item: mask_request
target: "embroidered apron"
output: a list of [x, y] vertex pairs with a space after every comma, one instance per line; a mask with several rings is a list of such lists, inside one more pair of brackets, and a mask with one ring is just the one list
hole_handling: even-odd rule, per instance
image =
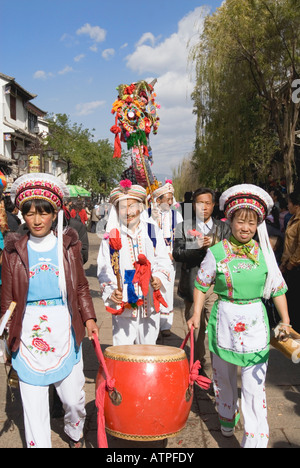
[[62, 302], [58, 286], [57, 245], [52, 249], [43, 253], [35, 251], [28, 246], [30, 281], [26, 307], [23, 319], [20, 346], [18, 350], [12, 357], [12, 364], [21, 380], [32, 385], [44, 386], [64, 379], [70, 374], [75, 364], [81, 359], [81, 349], [76, 349], [68, 306]]

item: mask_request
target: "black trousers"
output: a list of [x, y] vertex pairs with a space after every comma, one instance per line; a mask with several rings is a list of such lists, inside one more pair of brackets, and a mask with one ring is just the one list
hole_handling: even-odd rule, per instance
[[286, 294], [288, 305], [290, 320], [292, 326], [294, 330], [300, 333], [300, 267], [296, 267], [289, 271], [285, 272], [284, 277], [288, 286], [288, 290]]

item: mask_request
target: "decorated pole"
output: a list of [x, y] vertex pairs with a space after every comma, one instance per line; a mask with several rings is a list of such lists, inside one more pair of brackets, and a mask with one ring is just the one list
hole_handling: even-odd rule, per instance
[[127, 143], [127, 149], [131, 151], [131, 166], [124, 172], [124, 178], [131, 180], [133, 184], [137, 184], [146, 188], [148, 194], [152, 199], [152, 192], [160, 185], [151, 171], [152, 159], [152, 153], [149, 140], [150, 133], [157, 134], [160, 121], [156, 111], [161, 107], [156, 102], [156, 95], [154, 92], [154, 87], [156, 80], [151, 83], [142, 81], [128, 85], [123, 84], [118, 86], [118, 99], [113, 103], [112, 110], [112, 114], [115, 114], [115, 124], [110, 128], [111, 132], [115, 134], [114, 151], [114, 157], [121, 157], [122, 151], [121, 142]]
[[110, 250], [111, 262], [113, 269], [115, 275], [116, 275], [118, 289], [121, 293], [122, 291], [122, 280], [120, 272], [119, 259], [119, 252], [122, 248], [122, 244], [120, 234], [118, 230], [118, 229], [113, 228], [109, 233], [109, 242]]

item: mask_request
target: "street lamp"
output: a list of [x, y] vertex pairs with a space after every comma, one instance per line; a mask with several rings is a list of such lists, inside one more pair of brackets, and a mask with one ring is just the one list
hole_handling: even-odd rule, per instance
[[18, 161], [22, 153], [20, 150], [16, 149], [13, 153], [13, 158], [17, 161]]

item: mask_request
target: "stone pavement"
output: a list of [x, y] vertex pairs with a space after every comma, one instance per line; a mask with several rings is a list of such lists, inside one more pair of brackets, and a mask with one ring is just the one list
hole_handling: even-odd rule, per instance
[[[300, 448], [300, 365], [294, 364], [273, 348], [270, 354], [269, 368], [266, 387], [267, 393], [268, 418], [270, 429], [270, 437], [269, 448]], [[224, 438], [221, 434], [213, 395], [195, 387], [194, 399], [192, 407], [185, 429], [176, 437], [154, 443], [132, 442], [108, 436], [109, 447], [114, 449], [123, 448], [131, 449], [136, 448], [171, 449], [176, 451], [192, 448], [238, 448], [243, 436], [242, 420], [238, 425], [235, 436], [229, 439]], [[6, 375], [4, 366], [0, 364], [0, 448], [21, 448], [25, 447], [22, 407], [18, 390], [13, 390], [13, 400], [6, 383]], [[97, 448], [97, 429], [95, 401], [95, 380], [98, 369], [98, 362], [92, 345], [87, 338], [83, 342], [86, 401], [87, 417], [85, 429], [86, 448]], [[101, 240], [94, 234], [89, 234], [90, 246], [89, 260], [85, 267], [95, 307], [100, 328], [100, 342], [103, 349], [107, 346], [112, 345], [111, 316], [105, 311], [99, 292], [99, 287], [96, 275], [96, 261], [99, 247]], [[171, 336], [166, 338], [159, 338], [158, 344], [179, 347], [187, 333], [187, 329], [184, 318], [183, 302], [175, 295], [175, 307], [174, 322]], [[52, 419], [52, 442], [54, 448], [68, 448], [68, 443], [63, 431], [63, 419]], [[211, 378], [211, 368], [208, 354], [205, 372]]]

